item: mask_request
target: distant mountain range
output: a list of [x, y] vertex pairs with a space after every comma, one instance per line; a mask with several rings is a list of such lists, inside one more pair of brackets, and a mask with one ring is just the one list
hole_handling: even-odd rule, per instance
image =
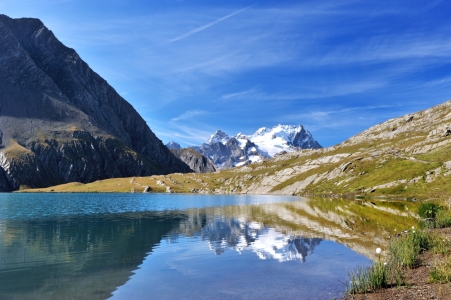
[[128, 102], [121, 97], [111, 86], [85, 63], [74, 50], [64, 46], [40, 20], [31, 18], [13, 19], [0, 14], [0, 191], [12, 191], [24, 187], [42, 187], [76, 181], [84, 183], [106, 178], [163, 174], [178, 172], [193, 172], [188, 166], [170, 152], [154, 134], [143, 119]]
[[[317, 149], [322, 147], [302, 125], [279, 125], [269, 128], [265, 127], [259, 128], [253, 135], [247, 135], [239, 133], [235, 136], [230, 136], [219, 129], [211, 136], [207, 142], [199, 146], [193, 146], [192, 148], [211, 159], [218, 168], [223, 169], [246, 165], [251, 163], [260, 162], [268, 158], [271, 158], [280, 153], [290, 152], [305, 149]], [[171, 148], [180, 147], [177, 143], [171, 142], [166, 145]]]

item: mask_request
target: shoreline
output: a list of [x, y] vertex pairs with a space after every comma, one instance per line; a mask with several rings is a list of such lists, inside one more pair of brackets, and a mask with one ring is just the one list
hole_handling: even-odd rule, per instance
[[[430, 273], [436, 264], [447, 258], [439, 254], [435, 254], [431, 251], [426, 251], [420, 254], [418, 265], [411, 269], [407, 269], [406, 276], [406, 285], [400, 287], [396, 286], [378, 289], [373, 292], [369, 292], [364, 294], [348, 294], [344, 296], [343, 300], [380, 300], [417, 299], [437, 299], [444, 300], [451, 299], [451, 283], [434, 283], [430, 282]], [[430, 231], [438, 233], [451, 240], [451, 227], [446, 228], [434, 229]]]

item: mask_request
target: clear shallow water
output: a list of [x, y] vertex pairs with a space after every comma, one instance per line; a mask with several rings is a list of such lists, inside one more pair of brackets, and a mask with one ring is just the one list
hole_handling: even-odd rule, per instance
[[[329, 234], [345, 230], [337, 225], [331, 224], [323, 228], [318, 218], [319, 213], [311, 213], [312, 207], [307, 199], [293, 197], [180, 195], [168, 194], [0, 194], [0, 299], [256, 299], [331, 299], [343, 293], [348, 270], [371, 262], [368, 258], [335, 241], [344, 236], [347, 245], [361, 245], [345, 233]], [[327, 218], [334, 217], [326, 211]]]

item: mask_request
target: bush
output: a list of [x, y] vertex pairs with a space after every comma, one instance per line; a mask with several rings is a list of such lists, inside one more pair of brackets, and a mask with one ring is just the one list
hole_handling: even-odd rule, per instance
[[442, 208], [441, 206], [435, 203], [429, 202], [425, 202], [421, 203], [418, 209], [418, 213], [421, 218], [426, 219], [435, 219], [437, 214]]

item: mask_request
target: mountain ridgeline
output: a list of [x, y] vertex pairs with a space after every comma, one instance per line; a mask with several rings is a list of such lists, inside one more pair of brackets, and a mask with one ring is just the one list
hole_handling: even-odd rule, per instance
[[155, 192], [181, 192], [223, 194], [325, 195], [329, 197], [393, 197], [415, 201], [415, 199], [445, 199], [451, 201], [451, 100], [434, 107], [389, 120], [368, 129], [335, 146], [318, 149], [304, 149], [280, 154], [263, 161], [206, 174], [172, 174], [165, 176], [154, 176], [133, 181], [127, 178], [120, 180], [106, 180], [84, 186], [66, 185], [54, 188], [59, 191], [72, 192], [91, 190], [114, 191], [120, 192], [129, 191], [133, 188], [149, 187]]
[[302, 125], [279, 125], [269, 128], [265, 127], [259, 128], [253, 135], [247, 135], [240, 133], [231, 137], [219, 130], [212, 135], [207, 142], [193, 148], [200, 153], [210, 158], [218, 168], [223, 169], [242, 166], [254, 163], [261, 162], [266, 159], [271, 158], [281, 153], [296, 151], [303, 149], [318, 149], [322, 147]]
[[31, 187], [41, 187], [76, 181], [81, 182], [89, 182], [101, 179], [116, 177], [138, 176], [192, 171], [187, 165], [173, 155], [152, 132], [143, 119], [128, 102], [121, 97], [112, 87], [86, 64], [73, 49], [64, 46], [40, 20], [28, 18], [12, 19], [4, 15], [0, 15], [0, 191], [11, 191], [19, 189], [21, 185]]

